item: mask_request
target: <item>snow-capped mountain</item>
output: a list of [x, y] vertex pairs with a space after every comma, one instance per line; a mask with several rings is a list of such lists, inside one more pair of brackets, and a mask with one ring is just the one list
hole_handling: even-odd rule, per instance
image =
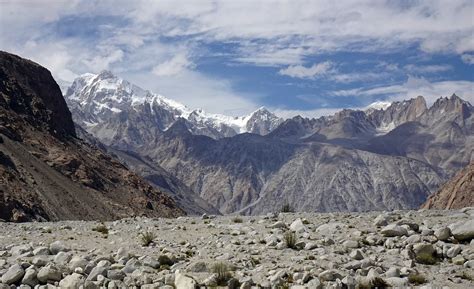
[[[98, 74], [85, 74], [77, 78], [67, 90], [65, 97], [71, 110], [76, 117], [75, 121], [90, 132], [105, 134], [105, 138], [111, 140], [121, 133], [118, 128], [129, 123], [136, 117], [135, 121], [144, 122], [162, 131], [168, 129], [179, 117], [187, 120], [189, 129], [193, 134], [206, 135], [216, 139], [227, 137], [246, 132], [255, 133], [263, 135], [267, 134], [279, 125], [283, 120], [262, 107], [247, 116], [237, 117], [207, 113], [201, 109], [193, 110], [178, 102], [158, 94], [152, 93], [116, 76], [109, 71], [103, 71]], [[140, 125], [138, 122], [130, 125]]]

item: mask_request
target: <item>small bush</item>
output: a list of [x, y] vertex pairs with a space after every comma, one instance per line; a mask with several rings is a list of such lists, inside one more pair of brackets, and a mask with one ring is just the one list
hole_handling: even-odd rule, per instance
[[367, 279], [363, 281], [359, 284], [357, 288], [360, 289], [376, 289], [387, 288], [388, 286], [388, 284], [380, 277], [374, 277], [376, 278]]
[[418, 254], [415, 259], [418, 263], [430, 265], [436, 264], [437, 260], [433, 255], [429, 254]]
[[156, 237], [154, 233], [150, 231], [147, 231], [139, 234], [142, 245], [143, 246], [148, 246], [152, 243], [154, 242], [155, 237]]
[[107, 227], [106, 228], [105, 224], [102, 223], [96, 226], [97, 227], [92, 228], [92, 230], [103, 234], [106, 235], [107, 235], [109, 231]]
[[217, 275], [216, 278], [216, 282], [218, 286], [226, 286], [229, 279], [233, 278], [232, 277], [229, 266], [223, 262], [219, 262], [214, 264], [211, 269], [212, 272]]
[[240, 217], [236, 216], [237, 217], [232, 218], [232, 222], [235, 223], [242, 223], [243, 221], [244, 220]]
[[294, 209], [287, 201], [282, 207], [280, 211], [280, 212], [285, 213], [290, 213], [294, 212]]
[[422, 275], [418, 273], [412, 273], [414, 274], [410, 274], [408, 277], [409, 282], [412, 284], [418, 285], [423, 284], [427, 282], [426, 278]]
[[296, 244], [297, 240], [296, 233], [291, 231], [287, 231], [284, 235], [284, 237], [285, 243], [287, 248], [296, 249]]

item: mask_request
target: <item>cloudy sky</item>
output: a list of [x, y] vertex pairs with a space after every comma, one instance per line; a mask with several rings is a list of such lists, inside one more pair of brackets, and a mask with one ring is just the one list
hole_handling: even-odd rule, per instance
[[236, 115], [243, 114], [263, 105], [285, 116], [299, 114], [314, 116], [329, 113], [340, 108], [363, 107], [375, 101], [405, 99], [424, 94], [430, 103], [439, 97], [455, 93], [474, 103], [474, 0], [437, 0], [420, 1], [404, 0], [382, 1], [346, 0], [342, 1], [292, 0], [284, 1], [262, 0], [196, 0], [116, 1], [70, 0], [64, 1], [0, 0], [0, 49], [29, 58], [49, 68], [59, 83], [66, 84], [82, 73], [108, 70], [145, 88], [182, 102], [193, 108], [203, 108], [208, 111]]

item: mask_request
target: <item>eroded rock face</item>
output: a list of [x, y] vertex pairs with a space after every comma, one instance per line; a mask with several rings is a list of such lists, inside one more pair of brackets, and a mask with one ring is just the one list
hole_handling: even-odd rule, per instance
[[428, 199], [422, 206], [422, 208], [431, 209], [454, 209], [474, 206], [474, 161], [461, 170], [451, 179], [438, 190], [435, 194], [431, 195]]
[[75, 137], [75, 130], [70, 111], [69, 110], [57, 84], [48, 70], [38, 64], [15, 55], [0, 51], [0, 106], [26, 117], [30, 124], [35, 127], [46, 128], [54, 135], [63, 137], [70, 136]]
[[47, 70], [35, 63], [1, 51], [0, 59], [0, 219], [13, 221], [75, 219], [113, 219], [132, 215], [165, 216], [171, 217], [185, 214], [172, 199], [127, 169], [124, 165], [104, 152], [77, 139], [70, 113], [63, 99], [59, 88]]

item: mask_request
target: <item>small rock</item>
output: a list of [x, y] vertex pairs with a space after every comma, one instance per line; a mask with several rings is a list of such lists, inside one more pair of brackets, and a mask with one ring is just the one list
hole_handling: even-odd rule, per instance
[[38, 280], [43, 283], [47, 283], [49, 281], [60, 281], [62, 276], [60, 270], [59, 272], [58, 268], [53, 265], [50, 264], [40, 269], [37, 275]]
[[474, 218], [471, 218], [473, 219], [459, 221], [459, 222], [452, 224], [449, 227], [454, 238], [459, 241], [464, 241], [468, 242], [474, 238]]
[[455, 245], [457, 246], [454, 246], [448, 249], [446, 255], [449, 258], [453, 258], [457, 256], [461, 251], [462, 249], [460, 245]]
[[13, 265], [3, 274], [1, 279], [2, 283], [9, 284], [7, 285], [13, 284], [17, 282], [22, 279], [25, 273], [24, 269], [18, 264], [14, 264], [16, 265]]
[[381, 234], [387, 237], [406, 236], [408, 235], [408, 231], [404, 228], [395, 224], [391, 224], [386, 226], [381, 230]]
[[86, 280], [89, 281], [96, 281], [98, 276], [100, 275], [105, 276], [107, 275], [107, 268], [103, 267], [95, 267], [89, 274]]
[[336, 271], [332, 269], [321, 272], [318, 276], [320, 278], [318, 279], [325, 281], [334, 281], [337, 279], [342, 279], [342, 276]]
[[69, 275], [67, 276], [59, 282], [59, 285], [61, 289], [72, 289], [79, 288], [84, 284], [85, 280], [84, 276], [81, 275], [76, 273], [71, 274], [73, 275]]
[[66, 252], [70, 250], [66, 247], [66, 245], [61, 241], [56, 241], [52, 243], [51, 243], [49, 247], [51, 254], [55, 255], [60, 252]]
[[443, 227], [438, 229], [434, 232], [434, 234], [438, 240], [444, 241], [448, 240], [451, 234], [451, 230], [447, 227]]
[[349, 255], [351, 258], [356, 260], [360, 260], [364, 259], [364, 257], [361, 250], [353, 250]]
[[32, 287], [36, 286], [39, 282], [39, 281], [37, 278], [37, 272], [36, 270], [32, 268], [29, 268], [25, 270], [25, 274], [21, 282], [23, 284], [24, 284], [28, 285]]
[[195, 289], [197, 286], [198, 285], [196, 281], [192, 278], [179, 272], [179, 269], [175, 274], [175, 285], [176, 289]]
[[49, 248], [47, 247], [39, 247], [33, 250], [33, 255], [37, 256], [38, 255], [49, 255], [50, 253]]
[[290, 226], [290, 230], [298, 233], [302, 233], [302, 232], [306, 231], [306, 227], [300, 217], [294, 221], [292, 223]]

